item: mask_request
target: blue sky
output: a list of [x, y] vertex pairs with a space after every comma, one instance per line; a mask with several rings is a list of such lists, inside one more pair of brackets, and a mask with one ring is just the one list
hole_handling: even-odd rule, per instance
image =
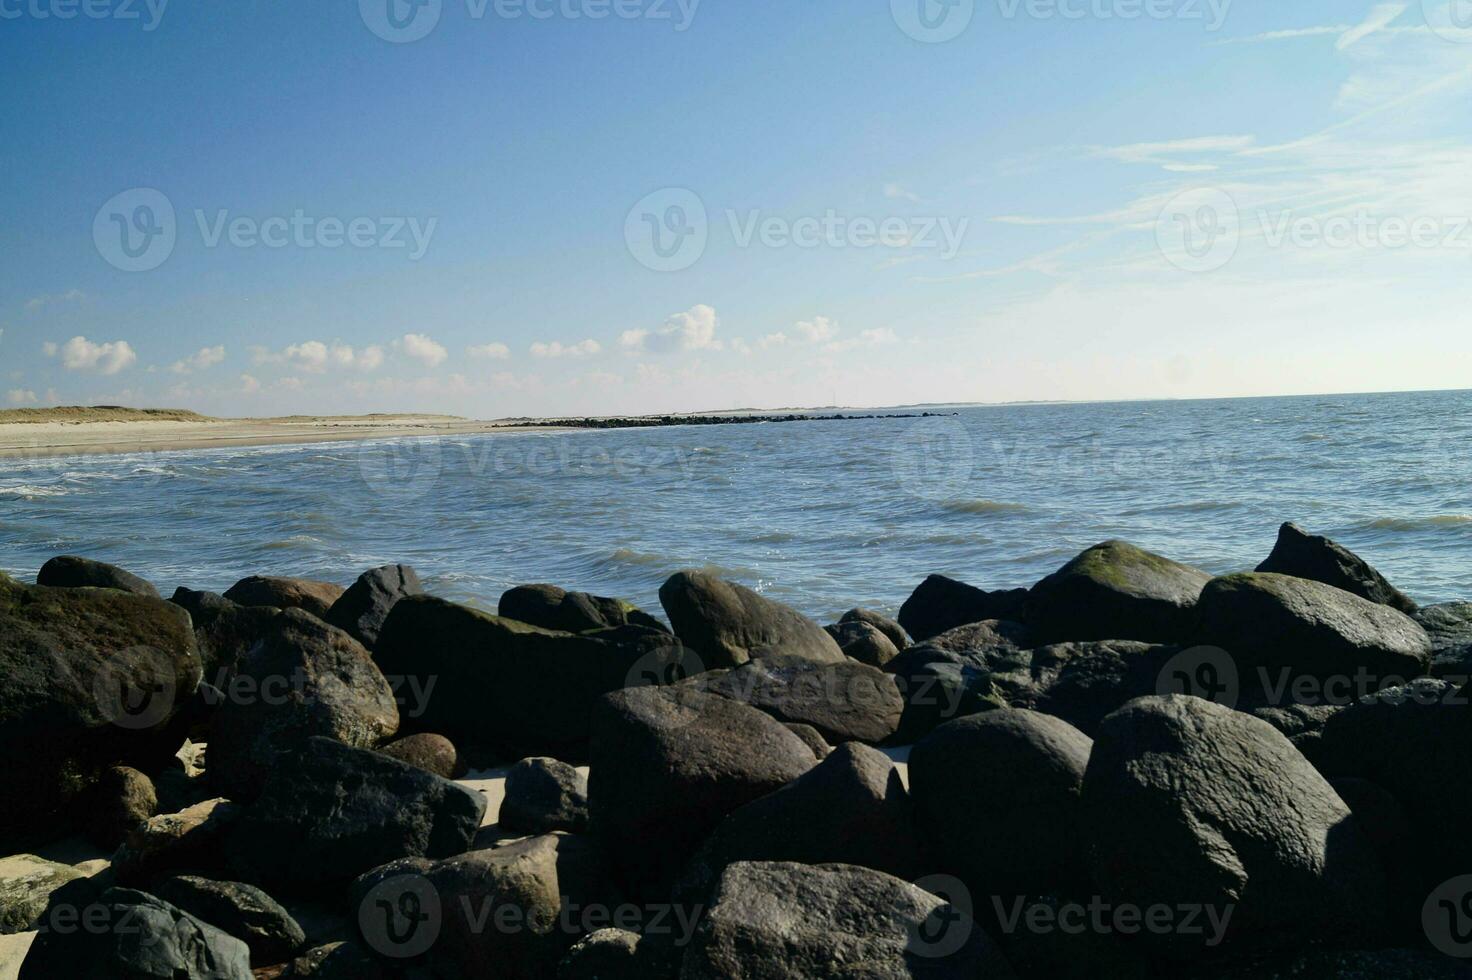
[[1472, 0], [1382, 3], [1257, 0], [743, 0], [391, 0], [318, 3], [0, 0], [0, 255], [0, 404], [117, 403], [181, 406], [219, 414], [431, 410], [483, 416], [661, 411], [747, 406], [1208, 396], [1472, 386], [1472, 180]]

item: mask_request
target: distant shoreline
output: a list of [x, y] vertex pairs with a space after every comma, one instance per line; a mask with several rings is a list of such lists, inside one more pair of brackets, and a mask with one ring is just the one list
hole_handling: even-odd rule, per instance
[[98, 407], [0, 412], [0, 459], [33, 456], [94, 455], [233, 447], [305, 444], [335, 441], [558, 431], [645, 428], [668, 426], [933, 417], [938, 413], [854, 414], [846, 411], [817, 414], [773, 413], [733, 414], [726, 413], [574, 418], [532, 418], [482, 421], [439, 415], [297, 416], [263, 419], [216, 419], [181, 410]]

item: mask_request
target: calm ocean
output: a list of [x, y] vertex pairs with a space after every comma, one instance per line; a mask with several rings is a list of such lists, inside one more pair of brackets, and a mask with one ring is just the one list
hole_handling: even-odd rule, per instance
[[76, 553], [114, 562], [154, 581], [167, 596], [177, 584], [220, 591], [250, 573], [301, 575], [347, 583], [366, 567], [398, 561], [414, 564], [432, 592], [489, 607], [512, 584], [538, 581], [628, 598], [657, 611], [657, 587], [676, 568], [706, 565], [826, 621], [855, 604], [893, 611], [926, 574], [938, 571], [987, 588], [1027, 586], [1091, 543], [1117, 536], [1216, 573], [1251, 568], [1269, 552], [1280, 521], [1292, 519], [1351, 546], [1421, 603], [1472, 597], [1472, 392], [964, 408], [949, 418], [811, 422], [468, 437], [0, 461], [0, 568], [29, 580], [53, 554]]

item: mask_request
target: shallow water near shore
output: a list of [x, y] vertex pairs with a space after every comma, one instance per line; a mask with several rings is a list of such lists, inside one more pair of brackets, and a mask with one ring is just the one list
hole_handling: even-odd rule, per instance
[[431, 592], [490, 608], [511, 584], [543, 582], [628, 598], [656, 611], [658, 584], [679, 567], [707, 566], [827, 621], [855, 604], [893, 611], [925, 575], [939, 571], [987, 588], [1028, 586], [1086, 546], [1116, 536], [1216, 573], [1252, 568], [1271, 550], [1279, 522], [1292, 519], [1357, 551], [1423, 604], [1472, 596], [1472, 392], [964, 408], [947, 417], [539, 433], [0, 460], [0, 568], [28, 581], [51, 556], [70, 552], [113, 562], [150, 579], [167, 595], [178, 585], [221, 591], [246, 574], [302, 575], [347, 583], [365, 568], [398, 560], [415, 565]]

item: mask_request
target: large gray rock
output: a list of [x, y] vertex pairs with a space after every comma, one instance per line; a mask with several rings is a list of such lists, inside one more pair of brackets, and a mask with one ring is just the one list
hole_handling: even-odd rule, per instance
[[1255, 570], [1261, 573], [1275, 573], [1318, 581], [1377, 603], [1389, 606], [1410, 615], [1418, 609], [1417, 604], [1393, 586], [1377, 571], [1357, 555], [1326, 537], [1311, 535], [1293, 523], [1284, 523], [1281, 528], [1273, 551]]
[[1081, 790], [1092, 743], [1083, 733], [1057, 718], [1027, 710], [1003, 709], [943, 724], [914, 747], [908, 762], [918, 830], [938, 870], [964, 878], [978, 894], [1003, 896], [1007, 902], [1018, 896], [1066, 892], [1082, 883], [1087, 830], [1082, 819]]
[[829, 665], [778, 655], [751, 661], [731, 671], [715, 671], [692, 678], [684, 683], [754, 706], [780, 721], [809, 725], [833, 745], [852, 740], [875, 744], [888, 740], [897, 731], [904, 703], [894, 676], [851, 659]]
[[632, 625], [578, 635], [545, 630], [427, 596], [405, 597], [393, 607], [373, 656], [385, 674], [393, 680], [406, 704], [405, 715], [421, 728], [447, 735], [460, 746], [482, 744], [517, 758], [532, 755], [575, 757], [586, 752], [591, 711], [599, 696], [633, 684], [672, 683], [702, 669], [687, 649], [670, 635]]
[[299, 748], [310, 736], [326, 736], [356, 747], [371, 747], [398, 731], [399, 715], [394, 693], [366, 649], [345, 632], [297, 609], [288, 609], [274, 621], [264, 637], [239, 664], [231, 688], [211, 719], [207, 776], [217, 793], [245, 803], [258, 795], [279, 754]]
[[1377, 686], [1393, 686], [1426, 673], [1432, 648], [1424, 630], [1403, 613], [1318, 582], [1271, 573], [1250, 573], [1213, 579], [1201, 593], [1198, 642], [1222, 648], [1233, 657], [1245, 685], [1265, 681], [1264, 686], [1276, 686], [1288, 678], [1307, 677], [1322, 680], [1365, 672]]
[[58, 556], [47, 561], [39, 571], [36, 585], [65, 588], [90, 587], [115, 589], [150, 598], [159, 598], [159, 593], [151, 583], [117, 566], [77, 556]]
[[453, 743], [443, 736], [431, 733], [420, 733], [401, 738], [378, 747], [378, 751], [447, 779], [457, 779], [465, 768]]
[[788, 861], [806, 864], [851, 864], [882, 871], [908, 880], [920, 871], [915, 823], [910, 798], [891, 759], [876, 750], [854, 742], [837, 748], [815, 768], [777, 791], [739, 808], [724, 819], [686, 867], [676, 891], [676, 901], [691, 906], [703, 906], [714, 883], [726, 866], [741, 861]]
[[1472, 602], [1452, 602], [1422, 607], [1412, 617], [1427, 632], [1432, 648], [1431, 672], [1436, 676], [1465, 678], [1472, 677]]
[[466, 851], [480, 826], [488, 802], [482, 794], [376, 752], [354, 748], [327, 738], [313, 737], [302, 751], [279, 757], [260, 796], [231, 831], [226, 849], [240, 879], [285, 893], [314, 894], [324, 893], [375, 867], [403, 857], [443, 858]]
[[940, 575], [930, 575], [908, 598], [899, 611], [898, 621], [916, 642], [922, 642], [956, 627], [987, 620], [1015, 620], [1021, 616], [1028, 591], [1021, 589], [989, 592]]
[[960, 910], [916, 886], [877, 871], [852, 866], [746, 862], [729, 866], [721, 877], [711, 905], [682, 961], [681, 980], [742, 980], [756, 978], [901, 980], [906, 977], [938, 980], [992, 980], [1013, 974], [986, 934]]
[[1183, 638], [1192, 628], [1196, 603], [1211, 575], [1115, 539], [1091, 547], [1033, 587], [1027, 601], [1026, 618], [1041, 642], [1127, 639], [1169, 643]]
[[676, 635], [699, 655], [707, 668], [735, 667], [752, 660], [777, 654], [825, 663], [842, 662], [843, 655], [837, 644], [821, 627], [789, 607], [762, 596], [745, 587], [699, 571], [683, 571], [669, 578], [660, 589], [660, 599]]
[[924, 641], [924, 646], [970, 657], [979, 657], [999, 653], [1009, 653], [1032, 648], [1037, 645], [1031, 630], [1022, 623], [1003, 620], [984, 620], [956, 627]]
[[375, 646], [384, 623], [395, 604], [406, 596], [423, 594], [423, 588], [415, 571], [410, 565], [385, 565], [363, 573], [333, 604], [326, 614], [327, 622], [347, 632], [370, 650]]
[[797, 736], [768, 715], [739, 702], [693, 689], [648, 687], [619, 691], [602, 698], [594, 715], [589, 786], [590, 828], [636, 900], [664, 901], [681, 868], [706, 837], [727, 814], [778, 789], [810, 770], [816, 762], [812, 750]]
[[557, 980], [655, 980], [658, 974], [651, 972], [648, 956], [641, 954], [642, 939], [638, 933], [614, 928], [604, 928], [589, 934], [573, 946], [558, 967]]
[[189, 617], [181, 608], [160, 600], [111, 589], [27, 587], [0, 575], [0, 748], [6, 763], [5, 805], [0, 807], [0, 839], [16, 851], [33, 842], [64, 836], [75, 824], [77, 804], [106, 767], [120, 763], [147, 771], [165, 763], [185, 737], [172, 722], [200, 685], [201, 666]]
[[[1231, 918], [1220, 951], [1241, 952], [1374, 935], [1385, 919], [1383, 870], [1348, 808], [1321, 775], [1276, 730], [1261, 720], [1197, 698], [1174, 695], [1138, 699], [1106, 718], [1095, 741], [1083, 786], [1084, 820], [1089, 832], [1094, 880], [1103, 899], [1114, 906], [1193, 905]], [[1172, 933], [1142, 933], [1137, 939], [1160, 955], [1195, 959], [1208, 951], [1209, 931], [1191, 935], [1179, 930]]]
[[263, 576], [250, 576], [239, 581], [223, 594], [225, 598], [246, 606], [266, 606], [281, 609], [299, 608], [319, 618], [325, 618], [332, 606], [347, 591], [341, 586], [330, 583], [298, 578]]
[[587, 829], [588, 815], [587, 778], [574, 767], [555, 759], [545, 758], [533, 758], [520, 761], [508, 771], [504, 787], [505, 794], [498, 821], [503, 829], [517, 833], [542, 834], [557, 831], [582, 832]]
[[305, 942], [304, 930], [285, 908], [260, 889], [240, 882], [222, 881], [193, 876], [177, 875], [162, 880], [152, 886], [152, 893], [179, 909], [246, 943], [253, 965], [265, 966], [286, 962]]
[[[247, 944], [151, 895], [129, 889], [115, 888], [102, 892], [95, 905], [86, 910], [94, 925], [64, 931], [55, 929], [41, 932], [20, 968], [20, 980], [34, 980], [126, 978], [132, 980], [252, 980]], [[106, 927], [95, 927], [100, 920]]]
[[200, 651], [206, 681], [217, 688], [223, 688], [236, 671], [238, 663], [265, 635], [282, 611], [269, 606], [243, 606], [214, 593], [178, 588], [169, 601], [184, 608], [190, 613]]
[[498, 615], [549, 630], [578, 633], [629, 625], [636, 625], [667, 632], [667, 628], [656, 619], [624, 600], [568, 591], [554, 585], [538, 584], [513, 587], [501, 596], [498, 606]]

